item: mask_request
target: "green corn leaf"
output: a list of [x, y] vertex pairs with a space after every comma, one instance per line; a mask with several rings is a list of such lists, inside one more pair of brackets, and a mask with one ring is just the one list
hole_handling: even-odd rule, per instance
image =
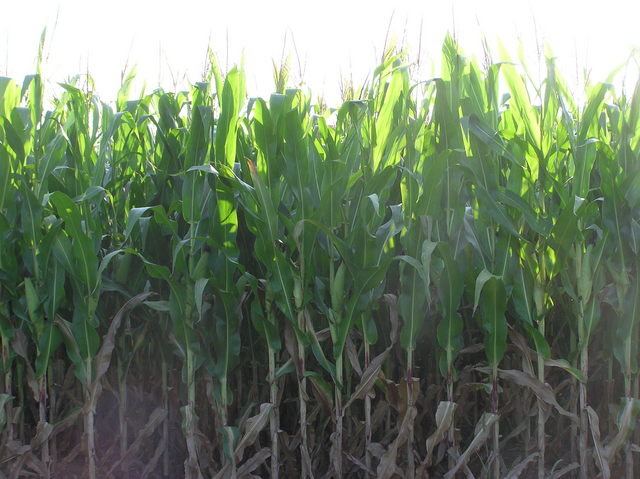
[[73, 250], [71, 242], [64, 232], [60, 232], [55, 235], [53, 242], [53, 252], [57, 261], [64, 269], [68, 273], [73, 276], [75, 276], [75, 271], [73, 261]]
[[515, 272], [513, 289], [511, 298], [516, 316], [530, 326], [534, 326], [536, 319], [536, 313], [534, 301], [534, 278], [529, 268], [526, 264], [519, 264]]
[[489, 147], [489, 149], [497, 155], [505, 158], [511, 162], [516, 168], [523, 168], [522, 161], [517, 159], [506, 147], [499, 135], [497, 131], [492, 131], [485, 125], [483, 125], [481, 120], [475, 115], [471, 115], [461, 119], [461, 124], [465, 127], [480, 141]]
[[107, 192], [102, 186], [93, 185], [88, 188], [85, 192], [78, 196], [73, 199], [74, 202], [79, 203], [85, 201], [91, 201], [97, 199], [101, 200]]
[[549, 360], [551, 357], [551, 348], [544, 336], [540, 332], [540, 331], [525, 321], [523, 324], [524, 328], [531, 337], [533, 339], [536, 350], [545, 360]]
[[11, 162], [10, 155], [4, 144], [0, 140], [0, 213], [4, 212], [6, 208], [10, 210], [14, 202], [14, 197], [13, 188], [11, 184]]
[[128, 240], [132, 233], [135, 226], [139, 221], [144, 213], [153, 208], [151, 207], [141, 207], [137, 208], [132, 208], [129, 212], [127, 219], [125, 230], [124, 232], [125, 240]]
[[62, 264], [55, 257], [55, 252], [54, 254], [54, 259], [52, 260], [47, 273], [46, 287], [48, 291], [45, 301], [45, 314], [49, 320], [53, 320], [57, 312], [65, 297], [65, 270]]
[[587, 104], [580, 119], [580, 125], [577, 138], [578, 144], [579, 146], [585, 143], [589, 135], [594, 133], [593, 131], [594, 125], [601, 109], [602, 104], [607, 94], [613, 87], [613, 85], [609, 83], [600, 83], [590, 94], [587, 100]]
[[187, 169], [186, 173], [194, 171], [199, 171], [207, 174], [211, 174], [215, 176], [219, 175], [219, 172], [212, 165], [208, 164], [204, 165], [199, 165], [193, 166]]
[[89, 317], [91, 308], [89, 304], [81, 298], [74, 302], [75, 307], [73, 315], [73, 319], [70, 325], [70, 329], [73, 335], [74, 340], [77, 345], [80, 358], [85, 362], [93, 359], [100, 345], [100, 338], [95, 328], [92, 323], [93, 319]]
[[352, 327], [355, 320], [360, 298], [363, 294], [376, 287], [382, 282], [392, 261], [392, 258], [384, 258], [378, 266], [373, 266], [358, 272], [354, 279], [354, 290], [345, 308], [345, 316], [339, 319], [336, 340], [334, 344], [333, 351], [334, 359], [340, 357], [343, 353], [347, 337]]
[[74, 239], [74, 245], [73, 252], [75, 259], [75, 263], [78, 274], [82, 279], [83, 285], [90, 295], [97, 291], [99, 285], [97, 272], [98, 266], [98, 261], [95, 255], [93, 242], [88, 236], [84, 235]]
[[408, 73], [406, 69], [402, 68], [398, 68], [391, 74], [391, 78], [385, 91], [383, 96], [377, 97], [382, 105], [378, 113], [375, 125], [375, 139], [372, 157], [372, 163], [371, 167], [373, 171], [377, 171], [382, 162], [383, 154], [390, 146], [390, 134], [395, 122], [393, 116], [394, 110], [397, 104], [402, 98], [403, 89], [407, 87]]
[[538, 216], [531, 206], [521, 197], [517, 195], [513, 192], [505, 189], [499, 191], [499, 201], [513, 208], [523, 216], [528, 226], [536, 233], [546, 238], [550, 231], [551, 227], [547, 219]]
[[221, 103], [221, 114], [218, 122], [215, 140], [216, 162], [232, 167], [236, 160], [238, 120], [239, 113], [245, 98], [245, 81], [244, 72], [234, 67], [226, 76], [222, 90]]
[[62, 335], [56, 326], [53, 321], [49, 321], [44, 328], [42, 333], [39, 337], [38, 346], [38, 351], [35, 364], [35, 371], [36, 379], [40, 378], [47, 372], [49, 363], [51, 358], [55, 352], [62, 343]]
[[500, 68], [507, 82], [513, 101], [509, 103], [514, 107], [514, 111], [517, 115], [517, 122], [525, 128], [527, 138], [535, 147], [540, 148], [541, 144], [538, 122], [535, 111], [531, 105], [528, 91], [522, 78], [518, 73], [514, 65], [506, 63]]
[[464, 282], [458, 266], [454, 260], [449, 245], [443, 242], [438, 244], [437, 248], [438, 256], [442, 259], [444, 266], [437, 281], [440, 297], [440, 302], [442, 310], [442, 319], [438, 325], [436, 332], [438, 344], [443, 350], [440, 362], [440, 372], [445, 378], [453, 372], [453, 362], [463, 345], [462, 335], [463, 329], [463, 321], [458, 311], [464, 290]]
[[485, 349], [487, 357], [491, 365], [498, 365], [503, 357], [506, 348], [507, 328], [505, 313], [508, 298], [502, 278], [492, 274], [484, 269], [478, 276], [476, 282], [474, 309], [479, 305], [481, 309], [481, 320], [483, 328], [485, 332]]
[[5, 77], [0, 77], [0, 116], [7, 118], [9, 117], [12, 110], [19, 105], [21, 93], [20, 88], [13, 79]]
[[[400, 269], [404, 271], [401, 277], [401, 284], [402, 292], [398, 299], [398, 308], [400, 315], [403, 320], [403, 326], [401, 330], [400, 341], [402, 347], [406, 350], [414, 350], [417, 338], [422, 329], [426, 313], [425, 309], [427, 285], [425, 287], [425, 280], [421, 279], [415, 267]], [[422, 264], [417, 267], [422, 270]]]
[[572, 190], [576, 196], [586, 198], [590, 188], [590, 176], [595, 163], [597, 150], [596, 139], [590, 139], [578, 145], [574, 160], [576, 169], [574, 177], [574, 181]]
[[40, 242], [42, 237], [41, 228], [41, 224], [42, 208], [34, 194], [31, 191], [29, 186], [24, 181], [21, 190], [23, 197], [21, 212], [22, 224], [24, 237], [27, 241], [29, 246], [35, 251]]
[[38, 334], [41, 332], [43, 319], [40, 310], [40, 306], [41, 304], [38, 293], [31, 278], [25, 278], [24, 282], [25, 288], [25, 294], [27, 302], [29, 317], [34, 325]]
[[171, 273], [168, 267], [154, 263], [146, 259], [142, 254], [138, 253], [138, 257], [142, 260], [144, 265], [147, 272], [151, 277], [164, 280], [169, 281]]
[[631, 374], [636, 374], [638, 370], [638, 350], [637, 343], [633, 340], [636, 336], [640, 323], [640, 279], [637, 275], [640, 265], [640, 260], [636, 258], [635, 264], [636, 268], [636, 275], [633, 279], [632, 283], [624, 299], [624, 303], [622, 313], [618, 319], [615, 332], [614, 351], [616, 358], [620, 364], [624, 373], [629, 378]]
[[634, 220], [636, 219], [631, 219], [631, 229], [630, 227], [631, 234], [630, 243], [630, 247], [632, 251], [635, 255], [640, 255], [640, 221]]
[[[188, 297], [188, 288], [181, 284], [171, 280], [170, 285], [171, 290], [169, 298], [169, 310], [173, 326], [173, 330], [182, 356], [186, 359], [187, 355], [187, 350], [192, 350], [197, 344], [197, 337], [192, 326], [192, 319], [189, 313], [188, 302], [193, 300]], [[186, 373], [183, 367], [183, 375]]]
[[205, 288], [209, 280], [208, 278], [201, 278], [195, 281], [194, 290], [194, 300], [197, 311], [200, 318], [201, 319], [203, 311], [203, 297]]
[[259, 334], [267, 341], [268, 345], [272, 350], [277, 351], [281, 350], [282, 344], [279, 331], [275, 324], [267, 320], [259, 303], [255, 301], [251, 303], [251, 319], [254, 327]]
[[600, 301], [596, 298], [591, 298], [584, 306], [584, 313], [580, 319], [583, 323], [583, 333], [580, 339], [579, 349], [581, 350], [589, 345], [592, 333], [597, 325], [601, 318], [601, 308]]
[[477, 277], [475, 282], [474, 303], [474, 314], [477, 309], [480, 302], [481, 293], [484, 286], [489, 280], [493, 278], [498, 278], [486, 269], [483, 269]]
[[[217, 319], [216, 324], [215, 344], [216, 361], [212, 372], [217, 378], [222, 379], [226, 382], [231, 370], [236, 367], [240, 359], [240, 351], [241, 341], [239, 332], [237, 328], [237, 322], [233, 316]], [[230, 310], [228, 314], [234, 314]]]
[[477, 189], [478, 199], [485, 204], [483, 211], [489, 214], [498, 224], [506, 229], [509, 233], [520, 239], [520, 235], [513, 224], [512, 220], [507, 215], [504, 208], [500, 205], [489, 191], [484, 188], [479, 186]]
[[82, 225], [82, 218], [79, 210], [75, 203], [66, 195], [61, 192], [55, 192], [49, 196], [49, 200], [54, 204], [59, 215], [65, 223], [65, 229], [69, 232], [73, 239], [74, 245], [72, 252], [75, 259], [75, 266], [72, 270], [77, 276], [81, 278], [88, 292], [95, 291], [97, 286], [97, 277], [98, 261], [94, 251], [93, 243], [83, 230]]
[[71, 323], [57, 316], [55, 323], [60, 329], [65, 344], [67, 355], [75, 367], [74, 373], [80, 382], [84, 385], [88, 387], [90, 383], [91, 379], [88, 375], [87, 364], [81, 353], [79, 344], [73, 331]]
[[236, 270], [238, 257], [240, 251], [237, 244], [238, 220], [237, 208], [235, 198], [235, 190], [224, 186], [220, 182], [217, 186], [215, 194], [216, 196], [216, 215], [215, 236], [223, 248], [223, 252], [225, 260], [218, 274], [214, 276], [214, 280], [223, 290], [229, 290], [233, 288], [233, 272]]
[[186, 222], [190, 224], [195, 224], [199, 222], [201, 218], [201, 209], [204, 202], [204, 198], [208, 187], [204, 176], [197, 171], [192, 171], [185, 173], [182, 185], [182, 213]]

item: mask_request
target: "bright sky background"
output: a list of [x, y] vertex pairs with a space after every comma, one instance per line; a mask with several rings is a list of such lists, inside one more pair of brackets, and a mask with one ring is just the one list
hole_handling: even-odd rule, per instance
[[[50, 85], [87, 70], [94, 77], [97, 93], [105, 100], [112, 100], [117, 92], [123, 67], [137, 65], [137, 82], [133, 94], [139, 94], [144, 82], [148, 92], [160, 86], [170, 90], [201, 79], [207, 46], [211, 45], [224, 68], [240, 61], [244, 51], [249, 95], [268, 95], [273, 88], [271, 60], [281, 60], [283, 49], [292, 53], [292, 79], [298, 80], [302, 69], [304, 81], [316, 95], [324, 94], [331, 105], [339, 101], [340, 78], [350, 76], [358, 85], [376, 65], [380, 57], [389, 24], [391, 35], [408, 45], [413, 60], [421, 53], [421, 69], [425, 78], [431, 77], [440, 56], [441, 43], [447, 31], [454, 32], [465, 54], [482, 59], [482, 35], [486, 35], [495, 60], [500, 60], [497, 44], [498, 37], [516, 60], [519, 39], [523, 42], [530, 68], [538, 71], [537, 43], [546, 42], [550, 44], [568, 81], [573, 82], [588, 66], [592, 80], [604, 80], [611, 71], [626, 60], [634, 47], [640, 46], [640, 3], [633, 0], [582, 1], [564, 0], [409, 0], [378, 2], [374, 0], [280, 0], [214, 0], [206, 1], [184, 0], [0, 0], [0, 74], [18, 79], [34, 71], [40, 33], [46, 27], [44, 76]], [[629, 78], [637, 78], [637, 62], [632, 62]]]

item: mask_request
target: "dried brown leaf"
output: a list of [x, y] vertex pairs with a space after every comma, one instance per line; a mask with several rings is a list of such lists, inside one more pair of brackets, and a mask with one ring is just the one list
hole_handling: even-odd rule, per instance
[[[547, 384], [543, 384], [534, 376], [518, 370], [508, 370], [498, 369], [498, 373], [501, 378], [511, 381], [520, 386], [528, 388], [535, 394], [538, 399], [552, 406], [562, 415], [566, 416], [576, 423], [580, 422], [578, 417], [574, 414], [564, 409], [557, 401], [553, 389]], [[490, 373], [490, 368], [476, 368], [479, 370], [488, 374]]]
[[432, 456], [435, 446], [441, 442], [446, 436], [448, 431], [453, 423], [454, 416], [457, 406], [456, 402], [445, 401], [441, 401], [438, 406], [436, 413], [436, 431], [427, 438], [426, 443], [426, 453], [425, 458], [422, 462], [426, 468], [432, 465]]
[[364, 398], [367, 393], [372, 389], [379, 376], [380, 371], [391, 348], [387, 348], [379, 355], [370, 361], [369, 365], [361, 375], [361, 380], [353, 393], [343, 408], [346, 410], [355, 400]]
[[243, 465], [238, 469], [237, 474], [238, 479], [254, 477], [250, 474], [254, 471], [264, 463], [270, 456], [270, 449], [265, 447], [256, 452], [253, 456], [243, 463]]
[[393, 408], [397, 411], [401, 410], [400, 409], [400, 385], [391, 380], [385, 379], [383, 382], [386, 402]]
[[496, 414], [488, 413], [484, 413], [476, 425], [476, 434], [475, 436], [467, 448], [458, 459], [454, 467], [445, 474], [444, 479], [448, 479], [453, 478], [459, 469], [466, 465], [471, 457], [488, 439], [493, 425], [497, 422], [500, 416]]
[[268, 422], [269, 414], [273, 407], [272, 403], [264, 403], [260, 405], [260, 410], [258, 414], [247, 419], [243, 427], [243, 437], [239, 442], [234, 452], [237, 462], [242, 460], [245, 448], [254, 444], [259, 434]]
[[391, 325], [390, 337], [391, 341], [391, 346], [398, 342], [399, 335], [399, 317], [397, 307], [397, 296], [390, 293], [384, 294], [384, 299], [387, 304], [389, 308], [389, 318]]
[[367, 473], [368, 475], [373, 476], [375, 473], [371, 468], [367, 467], [367, 465], [357, 458], [350, 454], [346, 453], [345, 456], [347, 459], [359, 468]]
[[[318, 341], [321, 342], [325, 341], [331, 337], [331, 333], [329, 328], [325, 328], [321, 330], [316, 332], [315, 331], [315, 336]], [[307, 319], [307, 327], [308, 327], [310, 323], [310, 319], [308, 317]]]
[[[217, 479], [230, 478], [237, 479], [237, 474], [235, 456], [234, 456], [231, 463], [226, 463], [222, 469], [212, 478]], [[233, 433], [232, 429], [228, 426], [224, 426], [222, 429], [223, 434], [224, 434], [228, 437], [224, 439], [231, 440], [233, 437]]]
[[530, 463], [539, 457], [539, 453], [533, 453], [528, 456], [521, 461], [516, 465], [504, 476], [504, 479], [518, 479], [520, 476], [527, 468]]
[[362, 376], [363, 372], [358, 360], [358, 355], [354, 344], [352, 339], [350, 335], [348, 335], [346, 341], [345, 348], [348, 358], [353, 369], [357, 372], [358, 376]]
[[[285, 348], [289, 354], [290, 358], [298, 358], [298, 348], [297, 341], [294, 330], [289, 322], [286, 322], [284, 329], [284, 340]], [[297, 376], [300, 377], [302, 373], [301, 371], [297, 371]], [[300, 368], [296, 360], [296, 370]]]
[[27, 375], [27, 384], [32, 392], [34, 398], [36, 402], [39, 401], [40, 392], [39, 391], [39, 384], [35, 377], [35, 373], [31, 364], [31, 362], [28, 356], [27, 349], [28, 340], [22, 329], [14, 329], [14, 336], [11, 342], [11, 347], [15, 353], [24, 359], [23, 363], [26, 367]]
[[44, 442], [48, 440], [53, 430], [53, 425], [47, 422], [39, 422], [37, 425], [36, 432], [35, 436], [31, 439], [30, 444], [32, 450], [35, 450], [41, 446]]
[[377, 470], [377, 479], [390, 479], [395, 473], [396, 475], [398, 469], [396, 463], [398, 449], [407, 441], [410, 432], [417, 413], [416, 408], [414, 407], [408, 409], [404, 416], [397, 435], [393, 442], [389, 446], [381, 458]]
[[585, 410], [586, 410], [588, 416], [590, 429], [594, 446], [594, 455], [599, 468], [602, 474], [603, 479], [609, 479], [611, 475], [609, 463], [602, 445], [600, 434], [599, 422], [599, 418], [594, 409], [590, 406], [586, 406]]
[[512, 328], [509, 332], [509, 336], [511, 340], [512, 344], [518, 348], [522, 354], [523, 360], [523, 368], [525, 372], [531, 375], [534, 375], [534, 372], [532, 360], [535, 356], [535, 351], [531, 350], [527, 344], [525, 338], [517, 331]]
[[620, 426], [618, 432], [604, 448], [604, 455], [609, 462], [611, 462], [618, 450], [624, 443], [628, 437], [633, 427], [633, 414], [634, 398], [625, 397], [624, 400], [624, 406], [620, 418]]
[[580, 466], [579, 464], [574, 462], [555, 472], [551, 475], [550, 475], [548, 479], [558, 479], [562, 477], [570, 472], [579, 468]]
[[318, 401], [326, 411], [331, 412], [333, 411], [333, 398], [327, 392], [320, 383], [321, 379], [317, 378], [314, 376], [309, 376], [308, 378], [311, 382], [312, 386], [312, 390], [314, 395]]
[[75, 424], [82, 411], [79, 407], [69, 412], [69, 414], [59, 421], [54, 424], [53, 427], [52, 436], [55, 436]]
[[528, 417], [527, 417], [513, 428], [507, 435], [500, 439], [500, 450], [505, 447], [513, 440], [525, 431], [526, 429], [530, 427], [529, 421], [529, 417], [535, 416], [538, 412], [537, 409], [532, 409]]
[[459, 354], [463, 355], [464, 354], [476, 354], [481, 352], [485, 349], [483, 344], [474, 344], [461, 349]]
[[373, 457], [380, 458], [384, 455], [385, 451], [385, 449], [380, 443], [376, 442], [371, 442], [373, 443], [370, 443], [367, 450]]
[[568, 361], [561, 359], [545, 359], [544, 363], [546, 367], [556, 367], [564, 370], [581, 382], [586, 382], [586, 380], [580, 371], [574, 367], [570, 365]]
[[[234, 458], [234, 463], [242, 460], [246, 448], [254, 444], [259, 434], [265, 427], [269, 419], [269, 414], [273, 408], [272, 403], [261, 403], [259, 413], [254, 416], [247, 418], [242, 427], [243, 435], [235, 449], [233, 454]], [[242, 475], [247, 476], [261, 464], [266, 458], [263, 459], [253, 467], [253, 464], [260, 460], [265, 449], [267, 452], [267, 458], [270, 454], [269, 448], [264, 448], [249, 459], [236, 471], [239, 478], [242, 470]], [[228, 464], [214, 476], [214, 479], [221, 479], [226, 477], [230, 477], [234, 464]], [[284, 445], [288, 441], [283, 441]]]
[[154, 473], [158, 462], [165, 452], [165, 441], [163, 437], [159, 442], [156, 447], [153, 455], [150, 460], [146, 463], [145, 467], [142, 472], [140, 479], [145, 479]]
[[400, 380], [399, 389], [398, 388], [399, 398], [399, 412], [401, 417], [404, 417], [407, 408], [409, 404], [414, 405], [418, 403], [419, 396], [421, 391], [419, 385], [420, 379], [416, 377], [411, 378], [412, 383], [411, 392], [411, 402], [409, 403], [409, 396], [408, 392], [409, 390], [408, 386], [407, 377], [403, 376]]
[[146, 424], [139, 432], [136, 438], [129, 447], [125, 455], [113, 464], [111, 466], [106, 477], [111, 476], [117, 468], [133, 459], [139, 451], [144, 445], [144, 441], [152, 435], [159, 425], [161, 425], [167, 416], [167, 411], [164, 409], [159, 407], [152, 412]]
[[110, 324], [107, 332], [102, 340], [102, 345], [94, 360], [94, 367], [95, 373], [91, 387], [89, 402], [84, 406], [85, 410], [94, 409], [101, 391], [101, 379], [108, 370], [112, 354], [115, 347], [115, 337], [118, 329], [125, 314], [139, 304], [143, 302], [152, 296], [157, 294], [153, 292], [147, 292], [136, 295], [127, 301], [116, 314]]

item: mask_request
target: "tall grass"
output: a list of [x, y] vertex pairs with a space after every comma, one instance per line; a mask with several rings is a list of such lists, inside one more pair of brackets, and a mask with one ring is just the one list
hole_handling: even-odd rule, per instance
[[631, 94], [615, 92], [609, 83], [586, 84], [586, 103], [576, 105], [551, 58], [542, 85], [533, 85], [516, 64], [500, 63], [481, 66], [466, 59], [450, 36], [444, 40], [441, 76], [428, 80], [412, 78], [406, 54], [389, 47], [368, 83], [336, 109], [312, 104], [309, 93], [286, 85], [286, 71], [276, 70], [276, 92], [267, 99], [247, 98], [242, 67], [221, 72], [212, 54], [209, 77], [183, 92], [158, 91], [130, 100], [128, 76], [114, 106], [104, 103], [86, 86], [65, 82], [62, 95], [46, 108], [41, 75], [28, 76], [22, 84], [0, 77], [0, 334], [2, 353], [0, 470], [5, 477], [189, 477], [457, 477], [633, 477], [637, 474], [638, 348], [640, 313], [640, 82]]

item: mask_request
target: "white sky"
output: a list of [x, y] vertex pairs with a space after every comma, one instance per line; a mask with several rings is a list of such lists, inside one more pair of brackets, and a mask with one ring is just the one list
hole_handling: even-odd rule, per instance
[[[391, 34], [408, 45], [413, 59], [417, 57], [422, 22], [421, 62], [425, 77], [431, 76], [431, 63], [439, 61], [441, 44], [446, 32], [454, 30], [466, 56], [482, 58], [481, 36], [486, 34], [495, 60], [499, 60], [497, 41], [498, 37], [516, 60], [518, 41], [522, 39], [531, 69], [537, 70], [536, 39], [550, 44], [568, 80], [575, 81], [577, 73], [588, 67], [594, 80], [604, 80], [609, 72], [627, 59], [633, 47], [640, 46], [640, 3], [632, 0], [583, 1], [563, 0], [409, 0], [378, 2], [374, 0], [283, 0], [279, 1], [233, 0], [152, 0], [0, 0], [0, 74], [18, 79], [34, 71], [40, 32], [47, 26], [44, 73], [49, 82], [63, 81], [70, 76], [88, 71], [94, 77], [97, 93], [105, 100], [113, 100], [120, 82], [120, 74], [125, 65], [137, 65], [137, 83], [133, 93], [138, 95], [144, 82], [148, 91], [160, 86], [173, 90], [175, 77], [178, 87], [184, 87], [184, 80], [197, 81], [201, 79], [207, 45], [211, 45], [223, 66], [239, 62], [244, 51], [248, 90], [251, 95], [268, 95], [273, 87], [271, 59], [281, 60], [286, 35], [286, 50], [292, 53], [292, 73], [294, 81], [300, 77], [293, 39], [302, 65], [304, 81], [316, 95], [323, 93], [332, 105], [338, 101], [340, 79], [350, 74], [358, 85], [378, 63], [391, 17]], [[637, 66], [633, 66], [633, 77], [637, 76]]]

